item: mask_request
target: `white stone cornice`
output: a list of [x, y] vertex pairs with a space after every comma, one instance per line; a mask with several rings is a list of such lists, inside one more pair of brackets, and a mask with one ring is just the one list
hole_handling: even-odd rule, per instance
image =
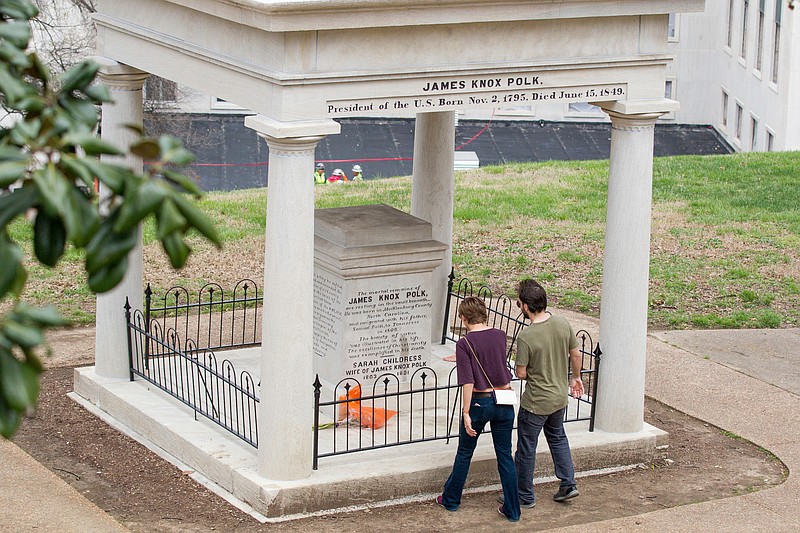
[[266, 138], [277, 139], [300, 138], [310, 138], [316, 136], [325, 136], [331, 134], [338, 134], [341, 130], [341, 126], [336, 122], [329, 119], [288, 122], [283, 122], [261, 115], [252, 115], [245, 117], [245, 126], [254, 130], [262, 136]]
[[501, 21], [554, 19], [666, 14], [672, 12], [703, 12], [706, 0], [675, 0], [671, 2], [648, 0], [381, 0], [166, 0], [172, 3], [207, 13], [238, 23], [278, 32], [351, 28], [497, 22]]

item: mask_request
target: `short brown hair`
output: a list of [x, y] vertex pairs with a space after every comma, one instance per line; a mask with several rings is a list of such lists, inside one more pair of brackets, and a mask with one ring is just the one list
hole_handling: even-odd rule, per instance
[[471, 296], [466, 298], [459, 304], [458, 313], [468, 324], [477, 324], [486, 323], [488, 319], [487, 309], [485, 303], [481, 298]]
[[518, 286], [518, 297], [520, 301], [528, 306], [529, 310], [533, 313], [537, 313], [543, 311], [547, 308], [547, 297], [545, 289], [537, 282], [531, 279], [525, 279], [520, 282]]

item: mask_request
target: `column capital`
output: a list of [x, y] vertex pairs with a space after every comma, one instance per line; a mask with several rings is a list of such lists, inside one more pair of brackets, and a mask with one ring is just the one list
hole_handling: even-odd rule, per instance
[[118, 62], [112, 59], [100, 56], [92, 58], [96, 63], [100, 65], [98, 76], [101, 82], [108, 87], [115, 90], [128, 91], [137, 91], [141, 90], [146, 80], [151, 74]]
[[653, 131], [658, 118], [664, 113], [630, 114], [625, 114], [607, 110], [603, 110], [608, 114], [611, 119], [613, 130], [633, 132], [642, 131]]
[[339, 134], [341, 129], [339, 123], [329, 119], [317, 120], [295, 121], [290, 122], [278, 121], [263, 115], [252, 115], [245, 117], [245, 126], [254, 130], [260, 135], [265, 138], [279, 139], [312, 137], [317, 136], [323, 137], [330, 134]]
[[291, 157], [300, 157], [310, 152], [313, 152], [320, 141], [326, 137], [324, 135], [284, 138], [273, 137], [259, 132], [258, 134], [261, 138], [265, 139], [268, 145], [270, 155], [279, 155]]

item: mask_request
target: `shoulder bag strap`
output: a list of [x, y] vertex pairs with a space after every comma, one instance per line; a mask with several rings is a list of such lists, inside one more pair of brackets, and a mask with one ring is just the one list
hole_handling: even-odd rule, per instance
[[478, 359], [474, 349], [469, 341], [466, 336], [463, 337], [472, 354], [479, 366], [482, 372], [490, 386], [494, 389], [494, 386], [485, 371], [479, 359]]

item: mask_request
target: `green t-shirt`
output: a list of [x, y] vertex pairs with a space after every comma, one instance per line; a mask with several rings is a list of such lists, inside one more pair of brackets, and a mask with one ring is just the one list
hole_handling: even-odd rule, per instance
[[579, 344], [570, 325], [565, 318], [553, 315], [545, 321], [532, 324], [519, 334], [517, 342], [516, 366], [526, 366], [527, 378], [526, 386], [520, 404], [523, 409], [538, 415], [548, 415], [567, 405], [569, 390], [568, 376], [569, 372], [569, 351]]

